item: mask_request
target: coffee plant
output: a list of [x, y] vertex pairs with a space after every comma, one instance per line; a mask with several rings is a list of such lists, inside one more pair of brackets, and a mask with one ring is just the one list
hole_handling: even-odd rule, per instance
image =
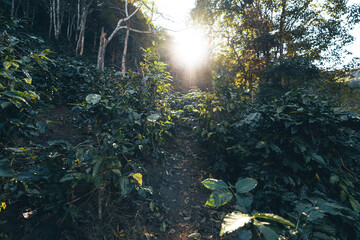
[[[224, 97], [219, 97], [214, 94], [208, 95], [196, 106], [199, 122], [198, 132], [201, 139], [215, 158], [215, 167], [229, 173], [225, 179], [231, 181], [239, 176], [257, 179], [258, 187], [254, 193], [253, 209], [258, 211], [275, 213], [285, 217], [296, 224], [296, 230], [288, 232], [287, 237], [297, 239], [347, 239], [358, 238], [359, 229], [356, 223], [359, 219], [359, 178], [360, 134], [359, 136], [360, 118], [350, 112], [339, 111], [327, 102], [314, 95], [309, 94], [304, 91], [298, 90], [289, 92], [282, 96], [267, 103], [257, 102], [253, 104], [246, 103], [247, 97], [231, 93]], [[238, 206], [240, 210], [247, 214], [249, 199]], [[226, 189], [225, 200], [230, 201], [231, 193]]]

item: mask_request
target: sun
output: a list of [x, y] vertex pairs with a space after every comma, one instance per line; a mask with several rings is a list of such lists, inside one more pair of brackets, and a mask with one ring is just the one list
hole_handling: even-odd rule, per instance
[[200, 30], [196, 29], [189, 29], [179, 32], [175, 36], [175, 56], [179, 64], [185, 65], [186, 67], [193, 68], [198, 66], [202, 64], [206, 59], [209, 54], [208, 42], [204, 34]]

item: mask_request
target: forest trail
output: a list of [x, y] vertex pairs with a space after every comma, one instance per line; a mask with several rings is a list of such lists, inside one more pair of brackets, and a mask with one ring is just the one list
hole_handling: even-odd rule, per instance
[[167, 162], [164, 167], [153, 180], [149, 183], [158, 195], [165, 209], [165, 220], [166, 228], [162, 227], [163, 234], [154, 234], [160, 239], [176, 240], [195, 239], [217, 239], [213, 234], [217, 232], [215, 228], [219, 226], [219, 222], [220, 212], [205, 206], [205, 202], [209, 196], [209, 191], [203, 187], [201, 183], [208, 175], [206, 168], [206, 157], [204, 152], [194, 138], [191, 127], [183, 123], [179, 127], [180, 131], [174, 135], [172, 141], [168, 142], [165, 150], [168, 157]]
[[[120, 232], [124, 229], [124, 234], [118, 234], [119, 239], [126, 239], [133, 240], [138, 239], [141, 235], [147, 240], [179, 240], [196, 239], [200, 240], [213, 239], [220, 239], [217, 235], [224, 212], [204, 205], [211, 192], [200, 183], [210, 176], [211, 171], [207, 154], [197, 141], [192, 129], [189, 123], [181, 122], [172, 137], [165, 140], [163, 151], [166, 160], [161, 164], [156, 163], [155, 159], [145, 167], [144, 178], [144, 184], [150, 186], [153, 190], [153, 194], [148, 196], [147, 200], [153, 201], [159, 208], [160, 216], [156, 217], [156, 211], [150, 211], [149, 206], [140, 200], [134, 202], [130, 199], [118, 200], [115, 193], [107, 192], [108, 199], [104, 208], [104, 221], [93, 225], [88, 225], [88, 221], [96, 223], [96, 195], [90, 194], [90, 201], [81, 212], [78, 219], [79, 227], [84, 236], [89, 236], [82, 239], [99, 239], [103, 236], [115, 237], [114, 231]], [[77, 126], [73, 123], [74, 114], [69, 106], [61, 105], [50, 109], [48, 113], [39, 114], [38, 119], [46, 123], [46, 132], [39, 141], [65, 140], [75, 146], [87, 139], [87, 131]], [[46, 229], [37, 229], [37, 231], [49, 232], [54, 231], [55, 224]], [[78, 231], [71, 227], [67, 232]]]

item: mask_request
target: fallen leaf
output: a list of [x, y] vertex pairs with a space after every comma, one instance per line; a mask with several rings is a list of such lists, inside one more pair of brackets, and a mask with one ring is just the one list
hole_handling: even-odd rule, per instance
[[194, 239], [198, 239], [200, 237], [200, 233], [193, 233], [189, 235], [188, 238]]

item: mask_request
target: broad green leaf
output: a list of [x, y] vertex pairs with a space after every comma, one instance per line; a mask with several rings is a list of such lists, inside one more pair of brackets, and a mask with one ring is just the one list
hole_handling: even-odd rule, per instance
[[230, 233], [234, 231], [248, 223], [254, 218], [248, 215], [240, 212], [232, 212], [234, 213], [227, 214], [224, 219], [221, 227], [220, 236], [222, 236], [225, 234]]
[[224, 205], [230, 201], [233, 197], [233, 195], [229, 189], [222, 189], [218, 190], [215, 190], [210, 196], [205, 205], [207, 205], [213, 207], [219, 207]]
[[37, 129], [39, 130], [41, 134], [44, 134], [46, 130], [45, 125], [41, 122], [37, 122], [36, 125]]
[[61, 183], [67, 181], [73, 180], [77, 178], [81, 177], [82, 173], [70, 173], [65, 175], [58, 181]]
[[310, 212], [307, 216], [307, 220], [309, 221], [313, 221], [318, 220], [326, 216], [325, 215], [325, 214], [321, 212], [318, 210], [314, 210]]
[[335, 240], [335, 238], [333, 236], [325, 234], [326, 233], [319, 232], [315, 232], [313, 233], [313, 237], [314, 239], [325, 240]]
[[270, 148], [278, 154], [281, 154], [282, 152], [282, 151], [278, 146], [274, 144], [270, 144]]
[[154, 114], [152, 114], [147, 117], [147, 119], [148, 121], [153, 123], [157, 121], [160, 117], [160, 114], [156, 113]]
[[282, 224], [294, 227], [296, 226], [288, 220], [287, 220], [284, 218], [274, 214], [268, 213], [255, 213], [254, 216], [255, 218], [259, 218], [266, 219], [278, 222]]
[[5, 61], [4, 63], [3, 61], [3, 66], [5, 69], [9, 69], [11, 65], [11, 62], [7, 61]]
[[1, 104], [0, 103], [2, 109], [4, 109], [10, 106], [11, 104], [11, 103], [6, 101], [2, 101]]
[[211, 190], [218, 190], [226, 188], [228, 188], [228, 186], [224, 181], [210, 178], [203, 180], [202, 183], [202, 184], [207, 188]]
[[250, 207], [253, 201], [253, 195], [249, 193], [239, 194], [237, 192], [236, 197], [236, 204], [243, 208], [247, 210], [249, 210]]
[[252, 178], [245, 178], [237, 181], [236, 185], [236, 189], [237, 193], [246, 193], [250, 191], [256, 187], [258, 183], [257, 180], [256, 180]]
[[326, 165], [326, 162], [325, 161], [321, 156], [314, 153], [311, 155], [311, 157], [312, 159], [319, 163], [323, 165]]
[[261, 116], [261, 113], [253, 113], [249, 114], [245, 120], [245, 121], [249, 122], [256, 121], [256, 122], [260, 120]]
[[22, 62], [24, 63], [28, 63], [32, 61], [31, 60], [29, 57], [25, 56], [22, 58]]
[[119, 180], [119, 185], [122, 197], [123, 196], [125, 196], [130, 193], [132, 189], [131, 188], [129, 183], [129, 179], [126, 177], [121, 177]]
[[89, 94], [88, 96], [87, 94], [86, 101], [90, 104], [94, 104], [92, 105], [99, 103], [101, 99], [101, 95], [97, 94]]
[[167, 225], [166, 225], [165, 221], [163, 221], [160, 227], [160, 231], [163, 232], [167, 231], [166, 230]]
[[121, 175], [121, 171], [118, 169], [112, 169], [112, 173], [113, 172], [118, 175]]
[[0, 162], [0, 177], [11, 177], [13, 172], [12, 168], [10, 164], [10, 160], [8, 159], [1, 159]]
[[99, 175], [101, 168], [102, 163], [102, 159], [98, 158], [96, 161], [95, 166], [94, 165], [92, 176], [94, 177], [98, 175]]
[[238, 235], [237, 240], [251, 240], [252, 238], [252, 234], [251, 230], [249, 230], [243, 229], [239, 231]]
[[277, 240], [279, 239], [279, 235], [269, 227], [265, 226], [261, 224], [259, 224], [255, 227], [259, 228], [257, 229], [262, 233], [266, 240]]
[[360, 211], [360, 204], [353, 196], [349, 196], [350, 203], [352, 207], [355, 211], [359, 213]]

